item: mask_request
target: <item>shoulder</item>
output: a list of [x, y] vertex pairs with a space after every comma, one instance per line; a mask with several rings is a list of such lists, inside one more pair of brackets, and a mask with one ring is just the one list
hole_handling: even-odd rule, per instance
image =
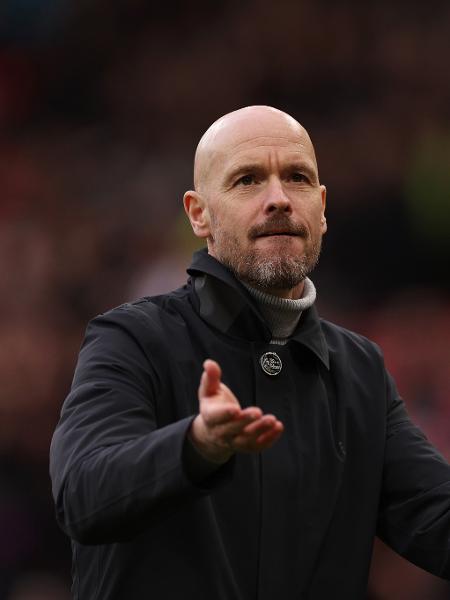
[[96, 316], [90, 321], [89, 326], [107, 325], [120, 327], [131, 332], [139, 332], [151, 330], [156, 333], [160, 330], [165, 330], [170, 323], [183, 322], [182, 315], [192, 310], [189, 295], [189, 287], [187, 285], [163, 295], [143, 297], [120, 305]]
[[124, 371], [124, 365], [128, 365], [131, 372], [140, 366], [144, 370], [153, 365], [153, 370], [163, 373], [164, 358], [170, 355], [172, 345], [184, 345], [186, 325], [179, 305], [192, 312], [192, 308], [185, 308], [188, 304], [188, 291], [181, 289], [162, 296], [144, 298], [122, 304], [96, 316], [88, 323], [84, 339], [79, 353], [78, 366], [84, 368], [88, 365], [108, 364], [115, 365], [119, 370]]
[[[321, 320], [322, 329], [328, 344], [331, 371], [334, 375], [336, 381], [340, 381], [345, 386], [348, 399], [352, 397], [357, 400], [357, 406], [366, 410], [377, 410], [377, 407], [382, 409], [384, 415], [387, 408], [400, 400], [395, 384], [386, 369], [382, 350], [375, 342], [360, 334], [325, 320]], [[351, 388], [355, 391], [354, 396], [350, 392]], [[379, 400], [374, 403], [374, 398]], [[363, 398], [367, 399], [361, 402]]]
[[96, 316], [89, 321], [81, 348], [81, 354], [94, 353], [101, 354], [114, 348], [118, 352], [135, 354], [140, 352], [148, 356], [156, 357], [167, 347], [174, 343], [181, 343], [186, 335], [186, 321], [192, 318], [193, 308], [189, 299], [189, 290], [185, 287], [160, 296], [142, 298], [122, 304]]
[[358, 358], [364, 361], [373, 362], [380, 366], [384, 365], [383, 355], [381, 349], [375, 342], [364, 336], [348, 329], [326, 320], [320, 318], [321, 327], [326, 339], [330, 354], [338, 354], [353, 358]]

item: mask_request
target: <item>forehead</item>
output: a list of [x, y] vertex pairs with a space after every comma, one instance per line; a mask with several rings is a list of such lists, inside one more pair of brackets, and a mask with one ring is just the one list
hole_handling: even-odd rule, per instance
[[266, 135], [243, 136], [217, 149], [211, 157], [211, 168], [214, 175], [220, 178], [220, 174], [226, 174], [240, 165], [245, 164], [266, 164], [282, 166], [286, 163], [306, 163], [313, 171], [317, 169], [313, 146], [307, 136], [293, 135]]
[[224, 171], [242, 161], [253, 161], [269, 160], [281, 161], [288, 155], [296, 155], [295, 159], [310, 162], [312, 167], [317, 171], [317, 167], [313, 145], [305, 129], [294, 119], [290, 115], [269, 107], [249, 107], [224, 116], [213, 124], [204, 135], [197, 148], [194, 172], [195, 183], [211, 182], [220, 178]]
[[296, 154], [300, 154], [306, 157], [315, 155], [312, 146], [307, 140], [298, 138], [272, 135], [261, 135], [244, 139], [237, 142], [221, 148], [216, 151], [221, 154], [222, 158], [235, 158], [249, 155], [261, 156], [272, 152], [279, 155]]

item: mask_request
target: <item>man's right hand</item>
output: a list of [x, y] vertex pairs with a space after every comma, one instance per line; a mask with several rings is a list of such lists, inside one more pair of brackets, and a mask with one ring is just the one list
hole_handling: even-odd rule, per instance
[[221, 382], [221, 370], [219, 364], [209, 359], [203, 363], [204, 370], [200, 380], [199, 395], [200, 414], [193, 421], [189, 435], [193, 444], [202, 455], [209, 460], [220, 464], [224, 463], [236, 452], [258, 452], [271, 446], [280, 436], [283, 430], [283, 424], [272, 414], [264, 414], [259, 407], [250, 407], [242, 409], [236, 397], [226, 385]]

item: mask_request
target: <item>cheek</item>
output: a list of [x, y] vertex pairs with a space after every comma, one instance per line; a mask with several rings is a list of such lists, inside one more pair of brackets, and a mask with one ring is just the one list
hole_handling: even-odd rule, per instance
[[223, 210], [219, 216], [218, 225], [230, 233], [241, 237], [245, 234], [252, 223], [251, 218], [246, 212], [242, 210], [242, 207], [238, 207], [235, 205], [231, 204], [227, 208], [227, 210]]
[[320, 195], [315, 195], [310, 198], [307, 204], [308, 208], [308, 217], [312, 225], [320, 224], [323, 217], [323, 208], [321, 199]]
[[310, 210], [304, 212], [302, 216], [306, 223], [310, 231], [311, 237], [316, 238], [322, 235], [324, 226], [323, 215], [322, 209], [318, 207], [315, 207]]

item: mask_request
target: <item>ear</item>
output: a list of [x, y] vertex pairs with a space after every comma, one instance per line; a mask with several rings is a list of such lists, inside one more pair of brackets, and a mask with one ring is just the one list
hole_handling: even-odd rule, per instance
[[322, 212], [320, 222], [321, 222], [321, 226], [322, 234], [326, 233], [327, 229], [327, 224], [325, 215], [326, 201], [326, 187], [322, 184], [320, 187], [322, 203]]
[[195, 235], [200, 238], [206, 238], [210, 235], [209, 220], [209, 214], [206, 203], [201, 195], [195, 191], [189, 190], [184, 194], [183, 201], [184, 207]]

